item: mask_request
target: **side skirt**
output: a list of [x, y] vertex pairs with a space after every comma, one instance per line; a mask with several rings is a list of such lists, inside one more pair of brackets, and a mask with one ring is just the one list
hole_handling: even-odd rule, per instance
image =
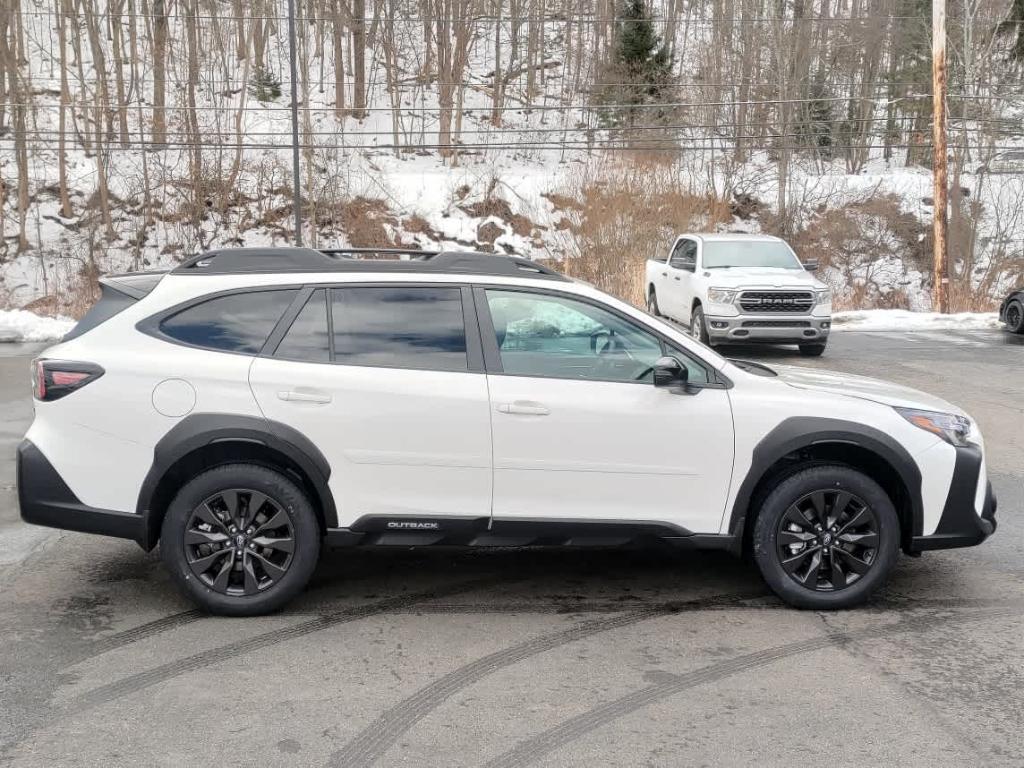
[[735, 550], [735, 537], [730, 535], [694, 534], [683, 528], [669, 524], [645, 521], [592, 520], [508, 519], [442, 517], [366, 516], [356, 521], [350, 528], [328, 529], [325, 542], [331, 548], [374, 546], [424, 547], [433, 546], [468, 547], [532, 547], [536, 546], [599, 547], [610, 548], [632, 546], [668, 545], [675, 548]]

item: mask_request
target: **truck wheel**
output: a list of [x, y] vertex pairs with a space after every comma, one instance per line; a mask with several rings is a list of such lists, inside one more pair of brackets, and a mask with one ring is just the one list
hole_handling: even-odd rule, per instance
[[1024, 304], [1019, 300], [1015, 299], [1008, 304], [1004, 315], [1006, 326], [1008, 331], [1019, 334], [1024, 333]]
[[647, 305], [648, 313], [655, 317], [662, 317], [658, 304], [655, 290], [652, 288], [649, 293]]
[[702, 307], [698, 304], [692, 312], [690, 329], [692, 337], [698, 340], [707, 346], [712, 346], [707, 329]]
[[754, 557], [767, 583], [778, 596], [792, 606], [816, 610], [846, 608], [863, 602], [886, 581], [897, 560], [900, 540], [899, 518], [888, 495], [874, 480], [853, 468], [836, 465], [808, 467], [782, 481], [767, 497], [756, 520], [753, 536]]
[[817, 357], [821, 356], [824, 352], [826, 348], [826, 344], [799, 344], [799, 352], [804, 356]]

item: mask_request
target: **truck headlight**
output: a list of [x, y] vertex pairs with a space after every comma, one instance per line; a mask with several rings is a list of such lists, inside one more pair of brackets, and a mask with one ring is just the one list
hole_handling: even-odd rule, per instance
[[714, 303], [727, 304], [732, 304], [737, 294], [737, 290], [717, 288], [709, 288], [707, 294], [709, 301]]
[[817, 305], [831, 304], [832, 294], [831, 289], [827, 289], [815, 290], [816, 304]]
[[954, 446], [965, 446], [969, 444], [969, 438], [971, 434], [971, 423], [969, 419], [960, 415], [905, 408], [895, 408], [896, 411], [908, 421], [918, 427], [934, 434]]

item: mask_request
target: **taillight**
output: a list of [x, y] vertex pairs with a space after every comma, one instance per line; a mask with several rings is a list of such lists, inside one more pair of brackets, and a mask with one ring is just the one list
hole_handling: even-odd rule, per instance
[[104, 371], [101, 367], [92, 363], [43, 359], [35, 359], [32, 364], [32, 374], [33, 394], [36, 399], [42, 401], [51, 401], [59, 399], [79, 389], [103, 375]]

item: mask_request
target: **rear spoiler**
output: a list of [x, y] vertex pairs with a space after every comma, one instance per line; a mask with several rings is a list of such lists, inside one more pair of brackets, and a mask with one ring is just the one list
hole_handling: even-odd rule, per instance
[[149, 294], [168, 272], [164, 271], [152, 271], [127, 273], [102, 277], [98, 281], [102, 289], [106, 287], [131, 298], [138, 300]]
[[68, 341], [78, 337], [97, 327], [150, 293], [168, 272], [165, 271], [152, 271], [121, 274], [103, 277], [98, 280], [102, 294], [99, 299], [69, 333], [63, 337], [62, 341]]

